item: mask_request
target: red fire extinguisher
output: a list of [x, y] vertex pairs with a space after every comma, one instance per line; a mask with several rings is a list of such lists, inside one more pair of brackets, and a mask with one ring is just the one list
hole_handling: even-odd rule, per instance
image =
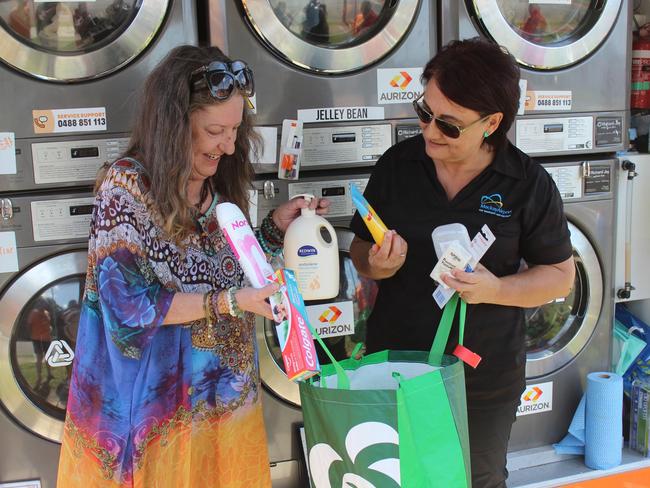
[[638, 38], [633, 41], [632, 50], [632, 67], [631, 106], [632, 109], [650, 109], [650, 38]]

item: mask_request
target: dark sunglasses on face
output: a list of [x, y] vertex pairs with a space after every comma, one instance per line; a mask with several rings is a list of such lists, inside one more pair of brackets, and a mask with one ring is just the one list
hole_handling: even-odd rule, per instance
[[418, 117], [421, 122], [428, 125], [433, 121], [435, 121], [436, 127], [447, 137], [455, 139], [459, 138], [463, 133], [476, 124], [487, 119], [491, 114], [483, 117], [471, 123], [464, 127], [457, 125], [440, 118], [436, 117], [424, 107], [423, 103], [419, 100], [424, 96], [423, 92], [417, 99], [412, 102], [415, 111]]
[[226, 100], [231, 96], [236, 86], [240, 90], [243, 95], [250, 98], [254, 93], [254, 81], [252, 71], [245, 62], [238, 60], [230, 62], [214, 61], [195, 70], [191, 74], [191, 81], [193, 90], [198, 90], [207, 86], [212, 97], [221, 100]]

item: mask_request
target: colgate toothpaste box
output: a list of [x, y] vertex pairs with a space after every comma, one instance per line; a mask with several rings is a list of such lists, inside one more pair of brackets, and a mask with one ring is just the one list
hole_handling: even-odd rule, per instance
[[280, 269], [274, 272], [274, 279], [280, 284], [280, 290], [270, 298], [273, 313], [279, 342], [286, 373], [288, 378], [293, 381], [303, 380], [319, 373], [320, 367], [315, 348], [313, 337], [310, 331], [305, 305], [299, 290], [293, 271], [286, 269]]

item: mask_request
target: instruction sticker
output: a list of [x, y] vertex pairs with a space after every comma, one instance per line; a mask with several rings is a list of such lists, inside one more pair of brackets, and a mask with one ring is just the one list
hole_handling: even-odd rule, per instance
[[18, 262], [16, 241], [15, 236], [15, 232], [0, 232], [0, 273], [14, 272], [18, 271]]
[[34, 133], [38, 134], [59, 133], [94, 131], [103, 131], [107, 130], [107, 120], [105, 107], [96, 107], [92, 108], [81, 108], [65, 109], [43, 110], [33, 110], [32, 113]]
[[525, 107], [525, 111], [548, 111], [571, 110], [572, 106], [572, 91], [527, 91], [526, 94]]
[[11, 132], [0, 132], [0, 174], [16, 174], [16, 165], [15, 142], [15, 134]]

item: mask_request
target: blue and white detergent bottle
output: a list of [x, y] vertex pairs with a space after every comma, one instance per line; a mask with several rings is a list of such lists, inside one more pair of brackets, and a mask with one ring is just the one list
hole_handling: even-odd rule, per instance
[[[331, 224], [324, 218], [316, 214], [315, 210], [303, 208], [300, 216], [292, 222], [285, 233], [284, 242], [285, 267], [294, 271], [299, 288], [304, 300], [317, 300], [335, 298], [339, 293], [339, 255], [337, 235]], [[310, 194], [302, 194], [295, 197], [303, 197], [308, 203], [315, 197]]]

